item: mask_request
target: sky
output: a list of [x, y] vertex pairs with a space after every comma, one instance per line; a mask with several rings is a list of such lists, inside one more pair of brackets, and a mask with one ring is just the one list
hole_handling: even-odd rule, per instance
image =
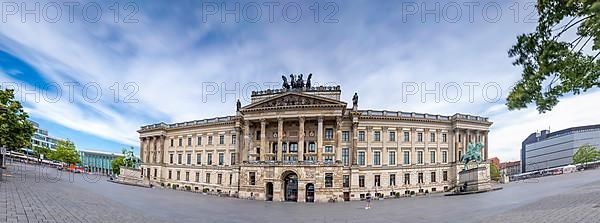
[[243, 105], [248, 104], [251, 91], [281, 87], [281, 75], [313, 73], [313, 85], [341, 85], [342, 99], [349, 102], [356, 91], [360, 97], [359, 109], [390, 110], [448, 115], [463, 113], [488, 117], [493, 121], [489, 138], [490, 155], [505, 161], [518, 160], [521, 143], [529, 134], [545, 129], [558, 130], [574, 126], [600, 123], [600, 117], [595, 113], [599, 107], [600, 92], [594, 90], [576, 96], [566, 95], [551, 112], [539, 114], [533, 105], [519, 111], [509, 111], [504, 104], [511, 87], [520, 79], [521, 68], [513, 66], [506, 52], [515, 42], [518, 34], [534, 31], [536, 19], [534, 1], [366, 1], [176, 1], [8, 1], [0, 0], [0, 86], [17, 90], [17, 97], [24, 105], [31, 118], [56, 137], [73, 140], [78, 148], [118, 152], [124, 147], [139, 147], [138, 130], [141, 126], [160, 122], [171, 123], [234, 115], [236, 100], [240, 98]]

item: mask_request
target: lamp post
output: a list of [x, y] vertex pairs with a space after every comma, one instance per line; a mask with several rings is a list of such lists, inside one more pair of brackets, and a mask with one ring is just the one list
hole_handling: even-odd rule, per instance
[[[1, 155], [0, 162], [0, 180], [2, 180], [2, 176], [4, 167], [4, 162], [5, 158], [6, 150], [3, 145], [0, 145], [0, 157]], [[0, 115], [6, 113], [7, 111], [7, 109], [2, 105], [0, 105]]]

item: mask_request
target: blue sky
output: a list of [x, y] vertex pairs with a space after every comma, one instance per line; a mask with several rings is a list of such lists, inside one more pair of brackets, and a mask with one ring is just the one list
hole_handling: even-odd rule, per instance
[[[280, 76], [292, 73], [314, 73], [313, 81], [322, 84], [342, 85], [343, 100], [350, 101], [354, 91], [360, 94], [360, 109], [395, 110], [450, 115], [457, 113], [465, 113], [489, 117], [494, 121], [490, 138], [491, 155], [506, 160], [518, 160], [520, 143], [529, 133], [548, 128], [555, 130], [572, 126], [598, 123], [597, 103], [585, 103], [600, 100], [600, 95], [596, 90], [576, 97], [568, 96], [551, 112], [540, 115], [533, 108], [507, 112], [504, 99], [511, 87], [520, 78], [520, 70], [506, 54], [518, 34], [533, 30], [535, 17], [529, 18], [534, 9], [525, 1], [481, 1], [470, 10], [470, 2], [417, 1], [280, 1], [270, 21], [267, 1], [137, 1], [125, 8], [127, 1], [106, 1], [80, 1], [71, 21], [68, 6], [52, 1], [0, 1], [5, 5], [16, 5], [17, 11], [3, 11], [0, 23], [0, 81], [4, 87], [12, 87], [21, 90], [16, 97], [23, 101], [33, 120], [37, 121], [54, 136], [74, 140], [78, 148], [119, 152], [122, 147], [139, 145], [137, 131], [140, 126], [160, 122], [172, 123], [234, 114], [237, 97], [246, 105], [248, 93], [254, 89], [280, 85]], [[33, 10], [36, 2], [40, 2], [39, 23], [33, 15], [24, 15], [26, 20], [22, 21], [23, 4]], [[235, 9], [236, 3], [240, 6], [238, 23], [233, 14], [221, 16], [225, 9]], [[440, 86], [434, 93], [423, 95], [423, 88], [436, 89], [436, 83]], [[418, 93], [412, 94], [406, 89], [417, 86]], [[61, 17], [56, 19], [55, 7], [61, 9]], [[300, 18], [294, 13], [298, 6], [302, 12]], [[114, 6], [118, 3], [119, 11], [116, 18]], [[316, 2], [319, 14], [315, 23]], [[261, 9], [260, 17], [256, 12], [257, 4]], [[103, 11], [95, 15], [96, 7]], [[472, 98], [468, 86], [473, 86]]]

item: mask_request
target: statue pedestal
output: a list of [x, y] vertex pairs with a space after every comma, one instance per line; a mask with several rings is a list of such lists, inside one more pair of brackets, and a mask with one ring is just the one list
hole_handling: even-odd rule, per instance
[[484, 191], [488, 191], [492, 189], [491, 181], [489, 171], [489, 164], [482, 164], [481, 166], [473, 168], [459, 172], [459, 180], [458, 187], [461, 192], [471, 192]]

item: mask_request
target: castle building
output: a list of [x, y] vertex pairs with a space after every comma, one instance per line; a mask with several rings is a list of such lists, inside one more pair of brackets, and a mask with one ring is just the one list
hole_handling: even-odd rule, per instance
[[315, 87], [293, 80], [291, 87], [284, 78], [284, 87], [280, 89], [252, 92], [250, 104], [242, 107], [238, 100], [236, 115], [174, 124], [160, 123], [141, 127], [139, 131], [142, 165], [142, 175], [152, 184], [185, 188], [189, 190], [208, 190], [237, 197], [271, 201], [317, 202], [359, 200], [369, 192], [378, 197], [394, 196], [398, 194], [433, 193], [452, 189], [457, 185], [458, 173], [464, 167], [459, 159], [465, 152], [469, 142], [481, 142], [485, 144], [482, 153], [485, 160], [488, 155], [488, 132], [492, 123], [487, 118], [461, 114], [450, 116], [391, 111], [358, 110], [358, 95], [354, 95], [352, 107], [340, 100], [341, 90], [339, 86]]

